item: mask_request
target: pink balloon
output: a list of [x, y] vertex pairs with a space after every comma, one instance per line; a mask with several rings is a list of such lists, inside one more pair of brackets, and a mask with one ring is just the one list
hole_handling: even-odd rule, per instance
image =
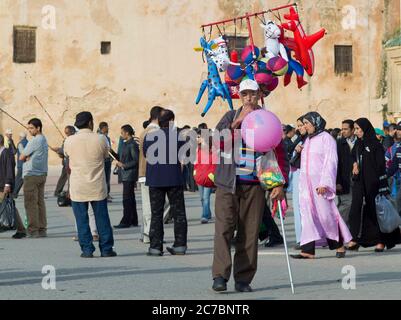
[[257, 152], [265, 153], [277, 147], [282, 142], [282, 125], [278, 117], [270, 111], [262, 110], [258, 110], [249, 114], [242, 123], [241, 132], [242, 137], [246, 145]]

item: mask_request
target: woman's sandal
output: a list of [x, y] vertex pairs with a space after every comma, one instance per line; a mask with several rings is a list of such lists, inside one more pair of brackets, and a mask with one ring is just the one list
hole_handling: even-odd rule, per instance
[[312, 257], [307, 257], [300, 254], [298, 255], [291, 255], [291, 258], [296, 259], [307, 259], [312, 260], [316, 258]]
[[357, 244], [350, 247], [347, 247], [346, 250], [351, 251], [359, 251], [360, 246], [361, 245]]

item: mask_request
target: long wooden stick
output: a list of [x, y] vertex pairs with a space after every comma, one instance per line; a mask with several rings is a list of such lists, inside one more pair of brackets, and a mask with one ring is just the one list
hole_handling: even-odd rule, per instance
[[64, 140], [65, 138], [65, 137], [55, 122], [46, 109], [37, 97], [36, 94], [34, 97], [37, 102], [38, 102], [41, 107], [45, 112], [56, 128]]
[[5, 109], [0, 108], [0, 111], [7, 115], [9, 117], [23, 127], [27, 130], [28, 130], [28, 128], [15, 118], [9, 114], [9, 113], [4, 110]]

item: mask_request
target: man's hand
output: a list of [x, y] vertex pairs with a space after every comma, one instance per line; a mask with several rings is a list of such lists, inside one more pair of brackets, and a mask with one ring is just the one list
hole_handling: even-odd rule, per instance
[[4, 188], [4, 192], [6, 196], [8, 194], [11, 193], [11, 187], [8, 185], [7, 184]]
[[116, 166], [120, 168], [124, 168], [124, 164], [119, 161], [117, 161], [116, 164]]
[[232, 129], [236, 129], [239, 128], [242, 123], [248, 114], [256, 110], [253, 109], [248, 107], [249, 108], [246, 108], [244, 107], [239, 116], [233, 123], [231, 127]]
[[300, 152], [301, 154], [304, 147], [303, 145], [297, 145], [295, 149], [296, 152], [300, 154]]
[[353, 175], [357, 176], [359, 174], [359, 170], [358, 165], [357, 163], [354, 163], [353, 168], [353, 172], [352, 170]]
[[321, 196], [324, 196], [327, 192], [327, 188], [323, 187], [319, 187], [318, 189], [317, 187], [317, 194]]
[[341, 184], [337, 184], [336, 189], [337, 193], [342, 193], [343, 192], [343, 188]]
[[284, 199], [285, 197], [284, 189], [283, 186], [279, 186], [281, 187], [277, 187], [272, 190], [270, 197], [273, 200], [278, 200], [280, 201]]

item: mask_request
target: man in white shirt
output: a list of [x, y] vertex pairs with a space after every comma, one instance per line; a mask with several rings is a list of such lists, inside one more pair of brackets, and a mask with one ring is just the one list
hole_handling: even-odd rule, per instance
[[94, 212], [96, 224], [99, 236], [99, 246], [101, 253], [101, 257], [115, 257], [117, 254], [113, 251], [114, 239], [107, 206], [107, 189], [104, 165], [104, 161], [109, 155], [109, 149], [104, 138], [93, 132], [94, 125], [92, 116], [90, 112], [81, 112], [76, 117], [75, 125], [80, 131], [76, 134], [67, 138], [64, 145], [64, 150], [65, 154], [69, 159], [69, 165], [71, 170], [70, 181], [70, 194], [78, 231], [78, 237], [82, 252], [81, 258], [92, 258], [95, 249], [89, 224], [88, 209], [90, 203]]

